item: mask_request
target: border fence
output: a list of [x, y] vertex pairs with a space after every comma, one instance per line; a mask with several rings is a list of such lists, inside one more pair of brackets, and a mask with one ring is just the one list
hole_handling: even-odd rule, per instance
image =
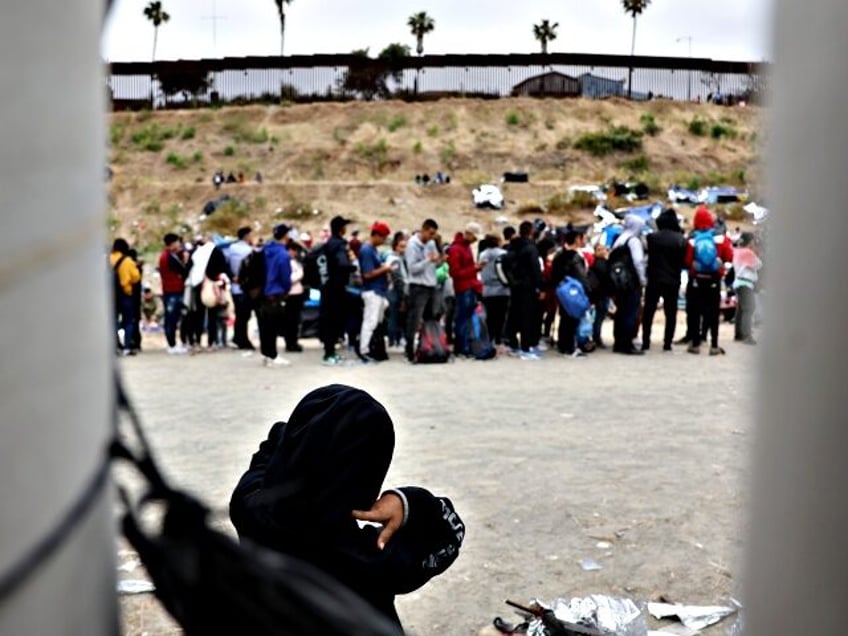
[[108, 67], [107, 86], [114, 110], [149, 108], [180, 108], [228, 103], [341, 101], [387, 99], [423, 101], [449, 97], [472, 97], [494, 99], [511, 96], [608, 98], [619, 97], [640, 100], [664, 98], [682, 101], [761, 102], [767, 90], [767, 64], [725, 61], [697, 58], [641, 57], [577, 54], [434, 55], [388, 59], [375, 59], [351, 54], [278, 57], [255, 57], [145, 62], [114, 62]]

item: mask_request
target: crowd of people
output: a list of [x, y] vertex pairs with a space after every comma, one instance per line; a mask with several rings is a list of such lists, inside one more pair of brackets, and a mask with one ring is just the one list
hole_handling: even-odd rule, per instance
[[[607, 347], [601, 328], [610, 316], [613, 321], [612, 353], [639, 356], [651, 349], [653, 320], [661, 305], [665, 316], [661, 350], [670, 352], [675, 344], [684, 344], [695, 355], [707, 341], [710, 356], [725, 353], [718, 340], [723, 287], [736, 295], [735, 340], [755, 345], [752, 329], [755, 293], [762, 264], [754, 235], [746, 232], [731, 238], [722, 222], [703, 205], [695, 211], [691, 231], [684, 235], [676, 210], [667, 208], [647, 229], [644, 218], [627, 214], [616, 240], [589, 245], [589, 226], [554, 227], [529, 221], [486, 235], [478, 223], [470, 222], [447, 243], [435, 219], [426, 219], [416, 232], [393, 231], [385, 222], [375, 220], [363, 241], [357, 232], [346, 238], [350, 220], [337, 215], [316, 241], [284, 223], [274, 227], [271, 239], [263, 242], [248, 226], [239, 230], [235, 242], [217, 245], [211, 237], [198, 237], [188, 246], [175, 234], [167, 233], [158, 263], [168, 354], [199, 352], [204, 332], [209, 350], [227, 346], [228, 322], [232, 323], [231, 346], [248, 351], [256, 350], [247, 325], [255, 313], [263, 365], [286, 366], [291, 362], [278, 351], [278, 337], [283, 337], [287, 354], [300, 354], [301, 313], [311, 288], [320, 290], [318, 329], [325, 365], [381, 362], [394, 352], [414, 363], [423, 323], [438, 323], [455, 358], [480, 358], [479, 338], [486, 338], [494, 355], [512, 355], [528, 361], [539, 360], [548, 352], [578, 358]], [[121, 355], [132, 355], [140, 349], [141, 276], [136, 257], [124, 239], [115, 240], [110, 260], [115, 275], [115, 309]], [[675, 341], [679, 291], [686, 280], [686, 335]]]

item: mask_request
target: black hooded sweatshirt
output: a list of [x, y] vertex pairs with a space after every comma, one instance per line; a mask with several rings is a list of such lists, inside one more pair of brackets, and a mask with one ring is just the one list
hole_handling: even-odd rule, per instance
[[681, 273], [685, 266], [686, 248], [686, 240], [681, 231], [676, 213], [672, 210], [666, 210], [660, 214], [656, 220], [658, 231], [647, 235], [647, 251], [648, 255], [647, 274], [648, 287], [679, 287], [681, 283]]
[[394, 595], [413, 591], [448, 568], [456, 559], [466, 530], [449, 500], [415, 487], [397, 489], [405, 499], [406, 521], [381, 551], [377, 546], [378, 528], [369, 525], [361, 529], [350, 513], [354, 510], [368, 510], [377, 499], [393, 454], [394, 434], [392, 421], [383, 407], [366, 392], [342, 385], [330, 385], [307, 394], [295, 408], [288, 422], [276, 422], [235, 489], [230, 504], [230, 517], [241, 538], [314, 564], [354, 591], [389, 619], [400, 625], [394, 606]]

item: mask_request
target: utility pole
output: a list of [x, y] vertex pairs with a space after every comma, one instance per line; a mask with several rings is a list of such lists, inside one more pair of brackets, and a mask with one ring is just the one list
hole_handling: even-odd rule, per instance
[[[692, 57], [692, 44], [693, 38], [690, 34], [689, 36], [684, 36], [677, 38], [676, 42], [679, 43], [682, 41], [687, 40], [688, 42], [688, 54], [690, 61]], [[692, 93], [692, 70], [688, 69], [688, 82], [687, 101], [691, 102], [692, 98], [691, 91]]]
[[212, 16], [205, 16], [201, 19], [212, 21], [213, 47], [213, 57], [217, 57], [217, 22], [220, 20], [225, 20], [226, 16], [218, 15], [216, 8], [217, 2], [216, 0], [212, 0]]

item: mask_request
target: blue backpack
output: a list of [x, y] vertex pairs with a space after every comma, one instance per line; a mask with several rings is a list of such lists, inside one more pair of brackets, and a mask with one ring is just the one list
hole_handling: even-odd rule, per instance
[[558, 286], [556, 290], [557, 297], [560, 304], [568, 316], [577, 320], [581, 319], [588, 310], [591, 305], [585, 290], [581, 282], [574, 278], [570, 277], [566, 277]]
[[489, 336], [487, 325], [487, 317], [485, 309], [482, 303], [478, 303], [474, 310], [470, 324], [470, 341], [472, 354], [476, 360], [487, 360], [496, 357], [496, 350]]
[[695, 273], [701, 275], [713, 275], [719, 272], [721, 264], [718, 256], [718, 252], [712, 230], [703, 230], [694, 232], [694, 254], [693, 265]]

